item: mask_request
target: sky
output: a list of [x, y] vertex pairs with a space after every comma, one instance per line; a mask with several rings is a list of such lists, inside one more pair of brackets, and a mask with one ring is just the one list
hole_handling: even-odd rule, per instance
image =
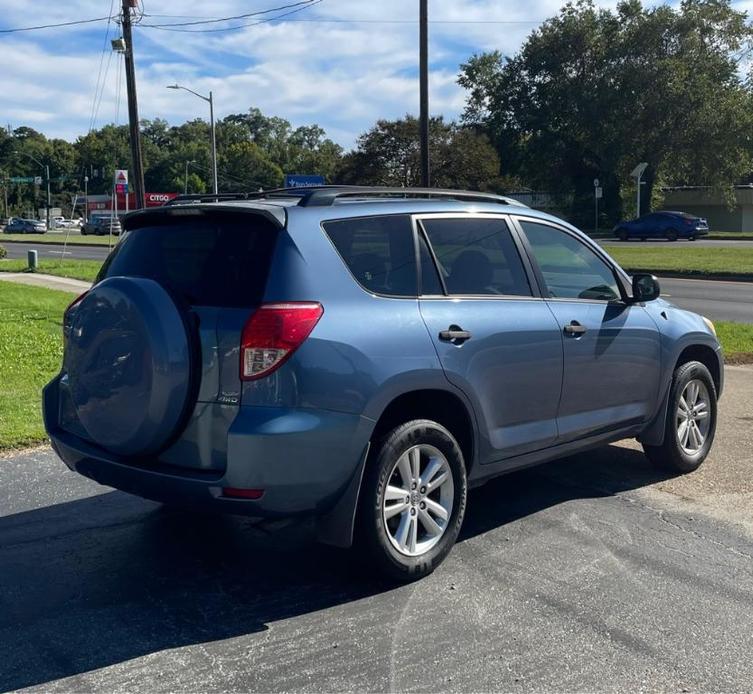
[[[213, 92], [216, 119], [256, 106], [266, 114], [287, 118], [294, 126], [319, 123], [330, 137], [348, 149], [378, 118], [396, 118], [418, 111], [418, 0], [326, 0], [233, 22], [183, 26], [179, 32], [147, 25], [174, 24], [261, 11], [292, 4], [298, 0], [218, 0], [202, 4], [175, 0], [142, 0], [138, 7], [144, 15], [133, 30], [140, 118], [163, 118], [173, 125], [198, 117], [208, 119], [208, 104], [190, 94], [165, 88], [176, 82], [201, 93]], [[102, 22], [29, 32], [0, 33], [0, 126], [30, 126], [49, 136], [72, 140], [105, 123], [127, 123], [123, 58], [110, 50], [110, 39], [121, 35], [116, 22]], [[465, 95], [456, 82], [459, 65], [475, 53], [492, 50], [513, 55], [541, 21], [557, 13], [562, 0], [429, 0], [430, 113], [456, 119], [463, 110]], [[0, 0], [0, 30], [115, 15], [121, 0]], [[299, 9], [277, 21], [256, 24], [229, 31], [199, 33], [194, 30], [247, 24]], [[753, 0], [734, 2], [735, 8], [753, 10]], [[615, 2], [598, 2], [612, 8]]]

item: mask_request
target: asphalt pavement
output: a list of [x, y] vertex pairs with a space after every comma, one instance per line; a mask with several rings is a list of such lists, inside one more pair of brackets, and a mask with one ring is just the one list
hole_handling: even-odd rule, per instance
[[718, 439], [711, 457], [698, 473], [675, 479], [656, 472], [635, 448], [617, 445], [501, 478], [471, 493], [461, 539], [446, 562], [429, 578], [400, 588], [381, 581], [362, 568], [354, 554], [313, 544], [308, 526], [259, 527], [244, 519], [208, 516], [173, 510], [99, 486], [68, 471], [48, 448], [0, 460], [0, 691], [24, 688], [42, 692], [127, 691], [507, 691], [511, 692], [750, 691], [753, 681], [753, 462], [749, 421], [753, 404], [753, 369], [729, 368]]
[[631, 240], [623, 242], [615, 238], [608, 238], [606, 239], [597, 239], [598, 243], [602, 245], [607, 244], [630, 245], [634, 245], [642, 247], [684, 247], [688, 245], [695, 247], [730, 248], [749, 247], [753, 247], [753, 240], [744, 240], [746, 239], [737, 240], [702, 239], [692, 242], [684, 240], [680, 240], [673, 242], [658, 239], [645, 241], [635, 240]]
[[109, 252], [108, 246], [70, 245], [64, 248], [63, 245], [45, 243], [23, 242], [3, 242], [0, 235], [0, 244], [6, 248], [8, 259], [26, 259], [28, 250], [38, 250], [38, 258], [67, 259], [79, 259], [104, 261]]

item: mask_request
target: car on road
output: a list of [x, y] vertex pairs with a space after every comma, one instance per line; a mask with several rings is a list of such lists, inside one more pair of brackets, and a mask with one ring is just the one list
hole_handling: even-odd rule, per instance
[[614, 227], [613, 232], [616, 237], [623, 241], [634, 239], [665, 239], [671, 241], [682, 239], [692, 241], [709, 234], [709, 228], [707, 220], [684, 212], [670, 211], [659, 211], [644, 215], [634, 220], [620, 222]]
[[77, 220], [67, 219], [61, 216], [55, 216], [50, 220], [55, 228], [71, 228], [79, 226]]
[[46, 233], [47, 231], [46, 223], [38, 220], [18, 218], [14, 218], [5, 226], [4, 233]]
[[121, 223], [118, 217], [107, 215], [93, 216], [85, 223], [81, 226], [81, 235], [120, 235], [121, 231]]
[[92, 288], [71, 303], [63, 318], [65, 347], [61, 372], [44, 388], [44, 422], [55, 450], [69, 468], [103, 484], [166, 503], [269, 519], [313, 517], [321, 541], [361, 551], [377, 568], [402, 581], [427, 575], [446, 557], [459, 535], [470, 489], [504, 473], [626, 438], [637, 438], [652, 462], [678, 474], [700, 467], [713, 443], [724, 377], [722, 353], [711, 321], [662, 300], [657, 279], [644, 273], [629, 277], [598, 244], [564, 221], [496, 195], [456, 191], [323, 186], [221, 196], [192, 196], [126, 217], [124, 237], [107, 258]]

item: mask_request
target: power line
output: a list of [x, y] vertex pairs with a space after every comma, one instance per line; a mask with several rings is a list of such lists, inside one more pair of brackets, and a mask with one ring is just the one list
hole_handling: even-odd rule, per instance
[[159, 27], [148, 25], [141, 25], [152, 28], [157, 28], [162, 31], [166, 31], [180, 33], [213, 33], [231, 31], [276, 21], [288, 16], [305, 10], [314, 5], [316, 5], [324, 0], [313, 0], [302, 7], [298, 7], [289, 11], [270, 18], [261, 19], [254, 22], [245, 23], [237, 26], [211, 29], [189, 29], [171, 28], [167, 26]]
[[0, 34], [6, 34], [39, 30], [72, 26], [86, 24], [112, 20], [111, 16], [102, 17], [71, 21], [51, 24], [26, 27], [0, 29]]
[[300, 0], [297, 2], [287, 4], [279, 7], [271, 8], [229, 17], [205, 19], [197, 19], [193, 21], [177, 23], [155, 24], [144, 24], [141, 26], [147, 26], [151, 28], [161, 28], [191, 26], [206, 24], [218, 23], [248, 18], [301, 6], [307, 6], [317, 4], [322, 0]]

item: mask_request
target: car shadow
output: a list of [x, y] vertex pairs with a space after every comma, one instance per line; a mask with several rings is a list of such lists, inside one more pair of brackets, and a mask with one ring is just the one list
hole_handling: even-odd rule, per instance
[[[13, 690], [83, 673], [167, 649], [216, 641], [266, 630], [271, 623], [400, 588], [372, 576], [359, 565], [356, 554], [314, 544], [312, 530], [306, 523], [261, 526], [243, 518], [204, 515], [171, 509], [114, 491], [0, 518], [0, 691]], [[608, 496], [647, 485], [662, 479], [638, 451], [610, 446], [582, 455], [507, 475], [471, 492], [461, 542], [567, 501]]]

